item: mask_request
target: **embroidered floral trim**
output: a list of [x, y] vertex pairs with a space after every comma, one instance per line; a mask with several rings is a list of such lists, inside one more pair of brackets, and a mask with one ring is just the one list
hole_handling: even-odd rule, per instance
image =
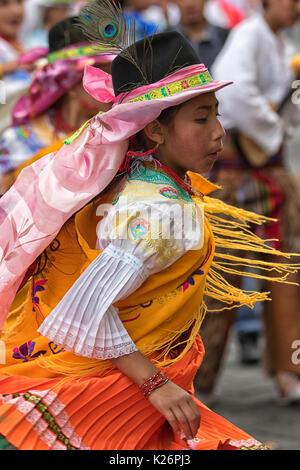
[[169, 186], [168, 187], [164, 187], [159, 190], [159, 193], [165, 197], [169, 198], [170, 199], [179, 199], [179, 196], [177, 190]]
[[[181, 199], [188, 202], [193, 203], [193, 200], [187, 191], [186, 191], [174, 182], [172, 178], [167, 175], [161, 168], [157, 168], [154, 170], [143, 165], [141, 165], [137, 171], [132, 172], [128, 179], [130, 181], [138, 180], [156, 184], [163, 184], [169, 187], [171, 186], [171, 190], [176, 191], [176, 195]], [[165, 193], [161, 195], [166, 196]], [[165, 187], [161, 189], [166, 189]]]
[[[48, 60], [49, 64], [50, 64], [58, 60], [68, 59], [72, 59], [80, 57], [93, 56], [99, 54], [100, 50], [99, 46], [87, 45], [78, 47], [72, 47], [53, 52], [48, 55]], [[102, 53], [105, 50], [103, 49]]]
[[129, 229], [131, 234], [134, 239], [135, 240], [136, 240], [145, 235], [149, 232], [150, 228], [150, 222], [145, 219], [141, 218], [137, 218], [130, 222], [129, 225]]
[[213, 81], [212, 77], [208, 71], [204, 72], [190, 77], [188, 77], [183, 80], [174, 82], [167, 85], [151, 91], [145, 94], [128, 101], [129, 103], [133, 102], [137, 102], [164, 98], [175, 95], [184, 91], [188, 89], [194, 88], [205, 85]]
[[7, 403], [15, 405], [16, 409], [25, 415], [26, 420], [32, 424], [32, 428], [39, 435], [41, 440], [47, 444], [50, 449], [55, 450], [90, 450], [90, 448], [84, 445], [80, 436], [75, 431], [69, 420], [68, 416], [64, 409], [65, 405], [57, 398], [57, 394], [49, 390], [41, 391], [32, 390], [22, 394], [8, 394], [0, 395], [0, 400], [5, 404]]

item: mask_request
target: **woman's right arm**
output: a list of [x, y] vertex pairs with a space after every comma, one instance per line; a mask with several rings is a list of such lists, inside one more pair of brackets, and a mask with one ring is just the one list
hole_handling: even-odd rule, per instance
[[[195, 437], [200, 425], [200, 412], [191, 395], [173, 382], [169, 380], [167, 383], [151, 392], [148, 398], [150, 402], [168, 421], [174, 432], [180, 433], [182, 430], [187, 440], [193, 439]], [[131, 354], [112, 359], [110, 360], [118, 369], [139, 386], [156, 373], [158, 369], [150, 361], [138, 351]]]

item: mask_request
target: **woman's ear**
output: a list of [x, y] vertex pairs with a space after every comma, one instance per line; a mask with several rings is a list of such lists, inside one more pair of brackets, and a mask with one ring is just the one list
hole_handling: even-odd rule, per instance
[[145, 129], [144, 127], [144, 132], [147, 138], [153, 142], [159, 145], [161, 145], [164, 143], [165, 137], [163, 126], [161, 124], [158, 120], [156, 120], [146, 125]]

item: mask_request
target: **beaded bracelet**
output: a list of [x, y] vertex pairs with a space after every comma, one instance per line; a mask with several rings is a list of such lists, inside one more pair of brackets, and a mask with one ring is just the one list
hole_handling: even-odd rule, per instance
[[150, 394], [155, 390], [159, 388], [165, 384], [169, 381], [168, 377], [161, 371], [158, 371], [152, 376], [143, 383], [140, 387], [141, 392], [142, 392], [146, 399], [148, 399]]

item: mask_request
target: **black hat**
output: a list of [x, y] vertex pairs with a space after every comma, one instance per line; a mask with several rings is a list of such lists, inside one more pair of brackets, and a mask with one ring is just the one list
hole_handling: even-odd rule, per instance
[[[183, 37], [179, 32], [173, 31], [153, 35], [148, 38], [140, 40], [117, 56], [112, 63], [112, 76], [115, 95], [130, 91], [141, 86], [157, 82], [174, 72], [188, 66], [199, 64], [200, 60], [194, 49], [185, 37]], [[136, 65], [127, 58], [128, 52], [135, 59]]]
[[89, 41], [89, 40], [80, 27], [78, 26], [79, 22], [79, 17], [71, 17], [66, 19], [59, 22], [52, 27], [49, 32], [49, 51], [50, 53], [58, 51], [73, 44], [85, 43]]

